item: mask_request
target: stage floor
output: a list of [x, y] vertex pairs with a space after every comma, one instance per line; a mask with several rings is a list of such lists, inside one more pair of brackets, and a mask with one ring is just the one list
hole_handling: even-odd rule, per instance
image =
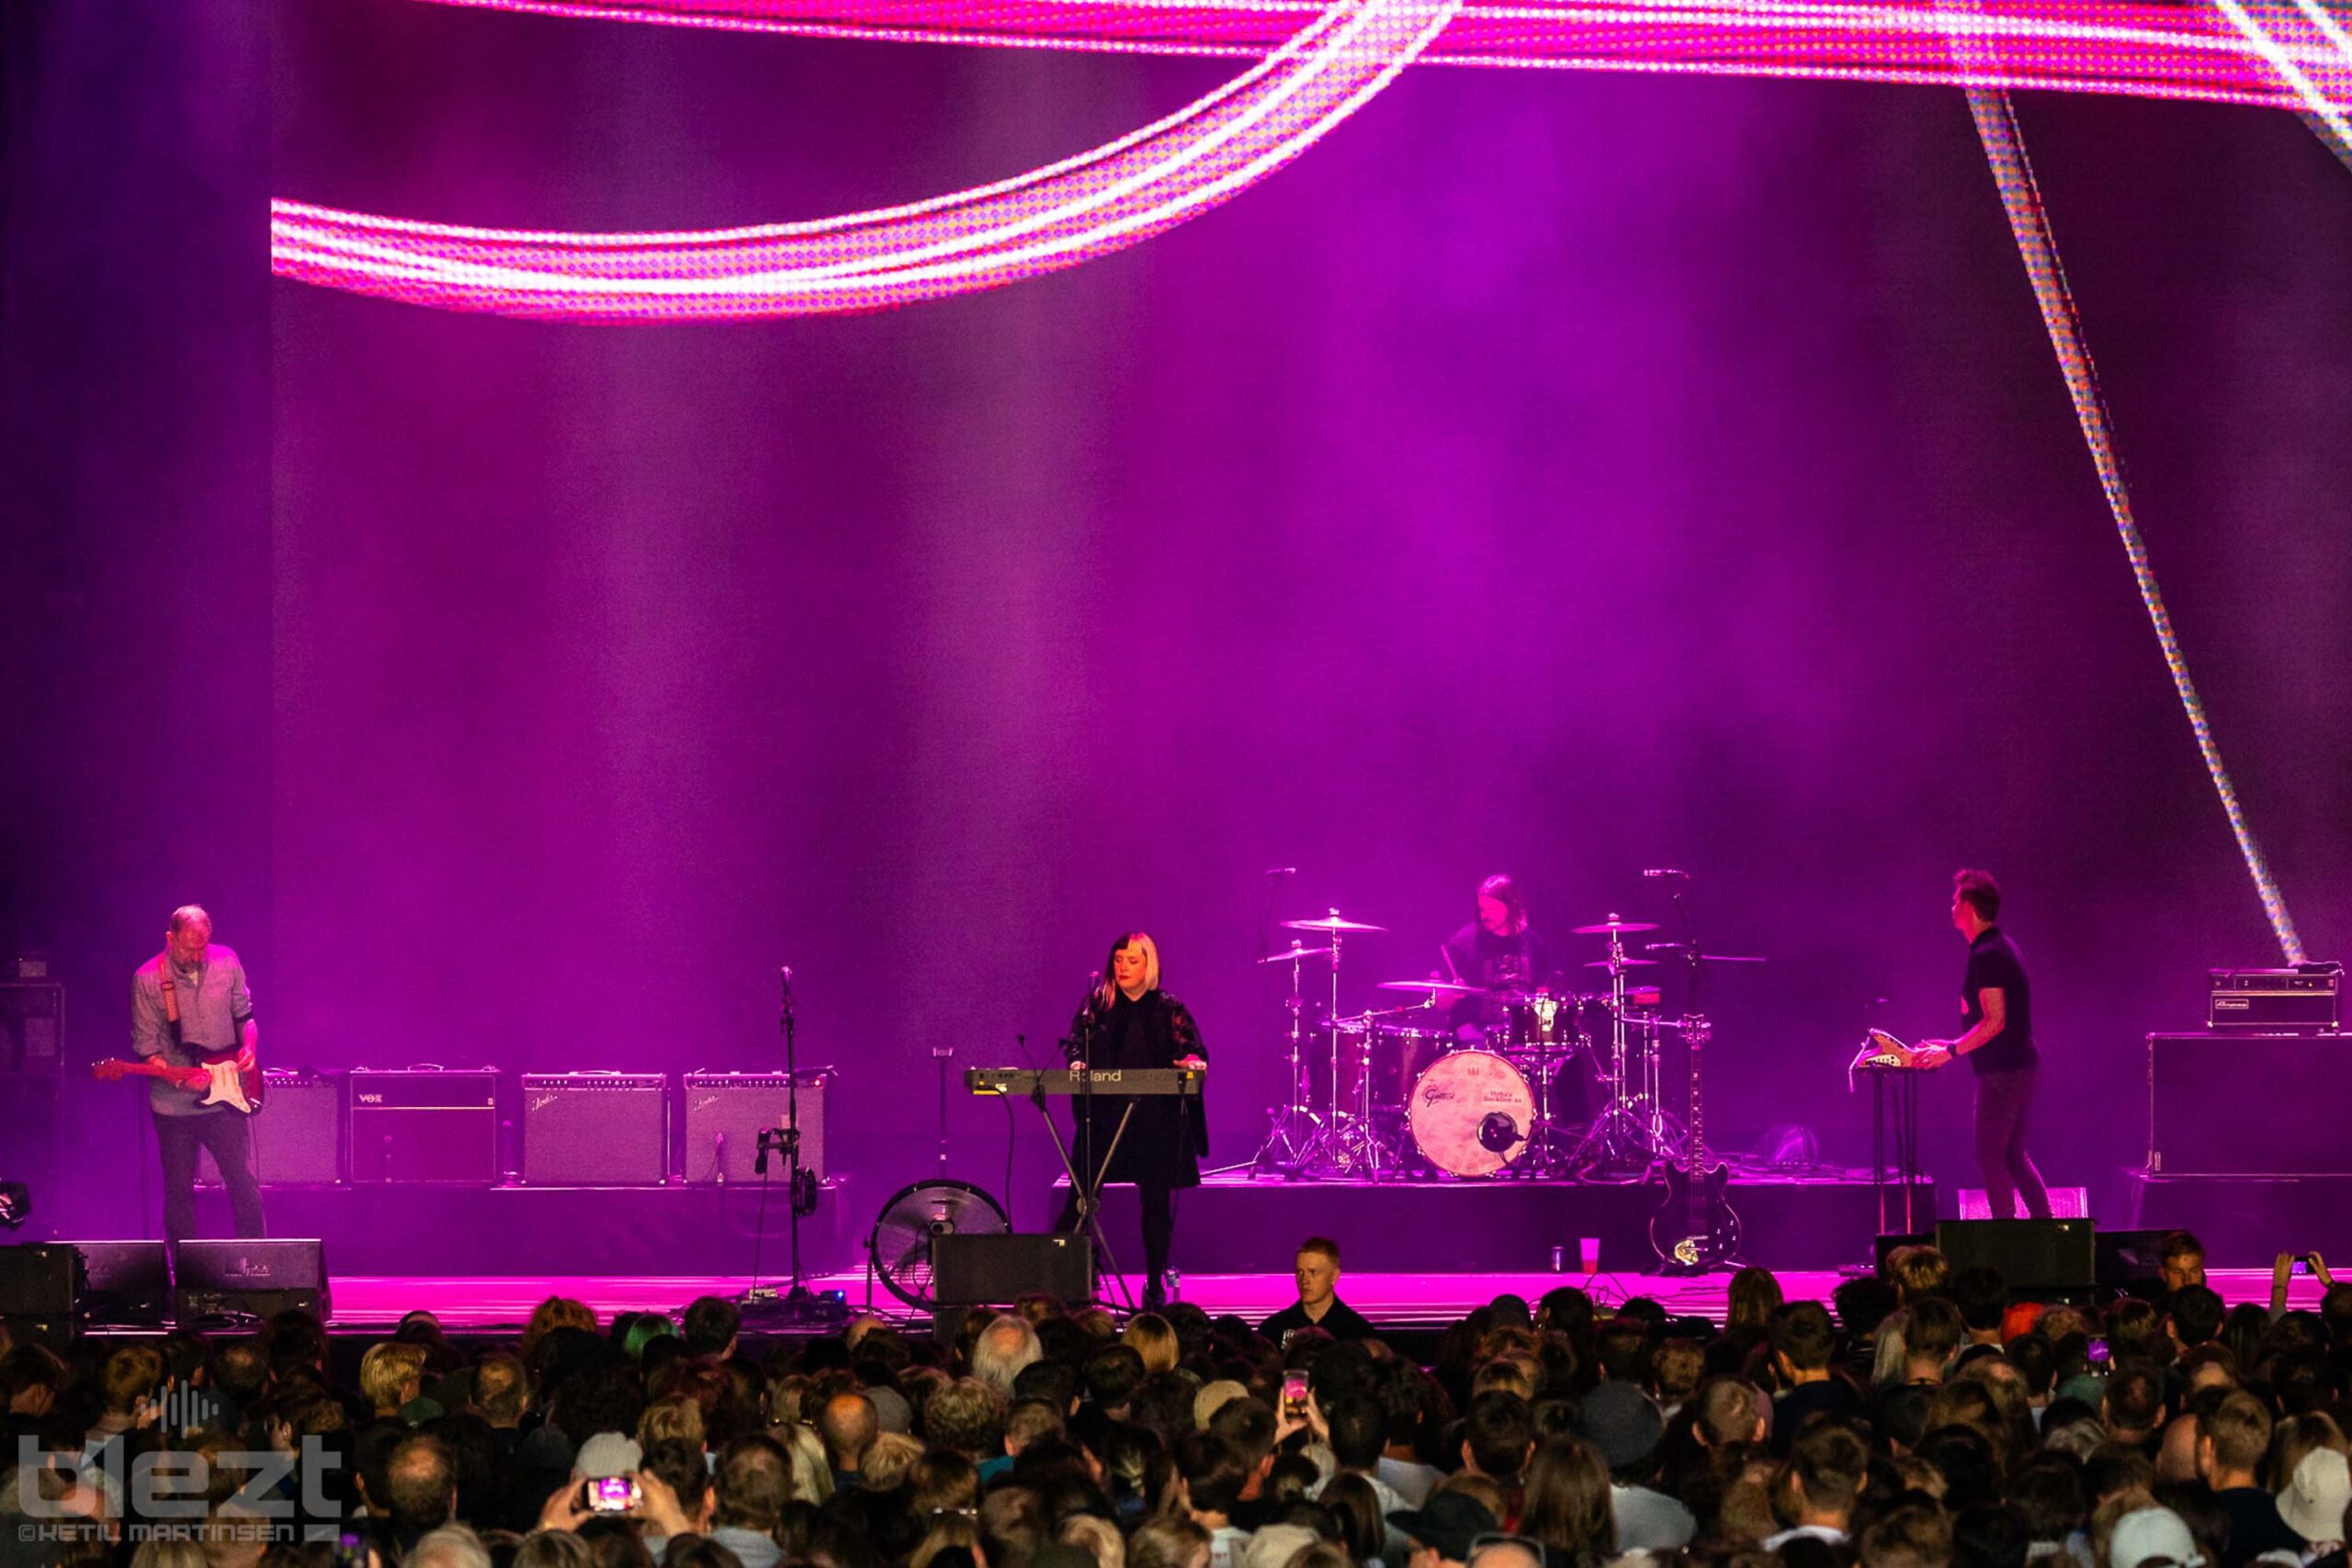
[[[345, 1330], [384, 1329], [410, 1310], [429, 1310], [451, 1331], [481, 1332], [520, 1327], [537, 1303], [551, 1294], [583, 1300], [604, 1317], [621, 1311], [676, 1310], [701, 1294], [738, 1295], [752, 1283], [745, 1277], [537, 1276], [342, 1276], [333, 1279], [333, 1326]], [[1658, 1300], [1672, 1314], [1723, 1317], [1730, 1274], [1682, 1279], [1609, 1272], [1589, 1277], [1548, 1272], [1411, 1274], [1351, 1271], [1342, 1280], [1341, 1295], [1377, 1325], [1402, 1329], [1441, 1327], [1503, 1292], [1516, 1292], [1532, 1303], [1544, 1292], [1567, 1283], [1584, 1287], [1606, 1306], [1639, 1295]], [[1181, 1296], [1215, 1314], [1233, 1313], [1253, 1320], [1270, 1315], [1296, 1298], [1289, 1274], [1187, 1274], [1182, 1275]], [[2216, 1270], [2208, 1279], [2227, 1303], [2268, 1302], [2268, 1270]], [[1825, 1301], [1846, 1276], [1833, 1270], [1777, 1272], [1788, 1298]], [[820, 1277], [815, 1288], [843, 1291], [853, 1312], [863, 1310], [867, 1298], [865, 1274]], [[2290, 1291], [2291, 1306], [2317, 1308], [2321, 1292], [2315, 1281], [2298, 1278]], [[906, 1315], [906, 1308], [876, 1285], [874, 1308], [887, 1316]]]

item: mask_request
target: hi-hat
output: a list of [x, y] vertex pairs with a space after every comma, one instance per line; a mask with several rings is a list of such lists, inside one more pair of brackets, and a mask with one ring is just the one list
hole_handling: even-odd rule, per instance
[[1307, 957], [1329, 954], [1332, 950], [1328, 946], [1314, 948], [1306, 948], [1295, 944], [1291, 949], [1271, 954], [1257, 961], [1261, 965], [1297, 961]]
[[1425, 992], [1455, 996], [1485, 995], [1482, 987], [1432, 979], [1418, 980], [1398, 980], [1376, 983], [1375, 988], [1394, 992]]
[[1603, 935], [1617, 932], [1649, 931], [1658, 929], [1657, 923], [1623, 920], [1612, 915], [1608, 921], [1572, 928], [1572, 935]]
[[1388, 928], [1344, 919], [1334, 909], [1327, 918], [1286, 920], [1280, 923], [1285, 929], [1333, 932], [1385, 932]]

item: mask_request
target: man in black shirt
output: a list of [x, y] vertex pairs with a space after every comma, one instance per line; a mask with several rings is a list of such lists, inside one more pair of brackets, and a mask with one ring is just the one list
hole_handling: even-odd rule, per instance
[[1977, 1078], [1974, 1144], [1992, 1219], [2014, 1219], [2019, 1191], [2031, 1218], [2048, 1218], [2051, 1211], [2045, 1186], [2024, 1145], [2028, 1113], [2038, 1076], [2038, 1054], [2032, 1038], [2030, 987], [2018, 950], [1995, 923], [2001, 903], [2001, 892], [1990, 873], [1965, 869], [1956, 874], [1951, 907], [1952, 922], [1970, 945], [1961, 992], [1965, 1032], [1957, 1039], [1923, 1041], [1917, 1065], [1935, 1068], [1958, 1056], [1968, 1056]]
[[1337, 1242], [1316, 1235], [1301, 1243], [1295, 1259], [1295, 1275], [1300, 1300], [1263, 1322], [1259, 1332], [1283, 1347], [1294, 1331], [1309, 1326], [1324, 1329], [1339, 1340], [1358, 1340], [1374, 1337], [1372, 1324], [1337, 1297], [1336, 1285], [1340, 1273], [1340, 1256]]

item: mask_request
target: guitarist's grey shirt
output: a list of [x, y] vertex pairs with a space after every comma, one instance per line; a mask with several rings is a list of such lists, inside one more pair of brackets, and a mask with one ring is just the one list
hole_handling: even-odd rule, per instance
[[[232, 950], [216, 942], [208, 946], [205, 961], [193, 970], [173, 965], [184, 1044], [217, 1051], [238, 1043], [243, 1021], [254, 1011], [242, 963]], [[172, 960], [164, 952], [134, 972], [131, 999], [131, 1044], [140, 1058], [161, 1056], [176, 1066], [199, 1066], [201, 1060], [192, 1052], [174, 1045], [161, 988], [162, 967]], [[202, 1106], [203, 1090], [180, 1089], [160, 1078], [148, 1080], [151, 1107], [156, 1115], [175, 1116], [216, 1113], [232, 1109], [225, 1105]]]

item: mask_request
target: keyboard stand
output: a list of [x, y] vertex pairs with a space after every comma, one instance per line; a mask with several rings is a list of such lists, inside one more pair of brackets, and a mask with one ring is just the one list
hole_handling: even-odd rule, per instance
[[[1101, 1175], [1107, 1173], [1134, 1113], [1136, 1100], [1130, 1097], [1092, 1181], [1081, 1178], [1074, 1153], [1051, 1117], [1049, 1104], [1041, 1081], [1029, 1097], [1044, 1121], [1065, 1169], [1077, 1207], [1079, 1233], [1091, 1241], [1099, 1265], [1095, 1272], [1097, 1300], [1115, 1310], [1120, 1303], [1106, 1298], [1101, 1282], [1106, 1275], [1114, 1280], [1130, 1315], [1137, 1309], [1135, 1299], [1117, 1266], [1100, 1221], [1100, 1194], [1104, 1183]], [[1078, 1097], [1078, 1101], [1083, 1108], [1086, 1097]]]

